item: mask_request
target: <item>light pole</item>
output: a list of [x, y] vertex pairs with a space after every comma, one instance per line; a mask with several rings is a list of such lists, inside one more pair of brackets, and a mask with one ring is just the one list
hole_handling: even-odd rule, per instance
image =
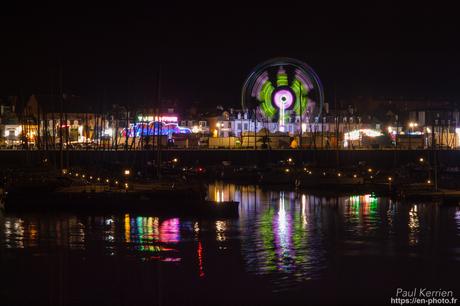
[[411, 140], [413, 132], [414, 127], [417, 127], [418, 125], [417, 123], [411, 122], [409, 124], [410, 129], [409, 136], [409, 149], [411, 149]]
[[410, 128], [409, 133], [409, 149], [411, 149], [411, 139], [412, 135], [411, 135], [414, 123], [412, 122], [410, 122], [409, 125]]
[[125, 169], [123, 172], [125, 178], [124, 183], [125, 192], [126, 191], [128, 191], [129, 184], [128, 183], [128, 179], [131, 174], [131, 173], [130, 169]]
[[220, 137], [220, 122], [218, 122], [216, 123], [217, 133], [217, 137]]

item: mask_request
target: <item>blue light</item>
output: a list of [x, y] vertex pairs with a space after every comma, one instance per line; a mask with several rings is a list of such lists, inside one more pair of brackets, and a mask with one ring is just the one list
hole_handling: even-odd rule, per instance
[[[191, 134], [191, 130], [185, 127], [181, 127], [176, 123], [148, 122], [150, 123], [140, 122], [139, 123], [131, 124], [128, 130], [128, 137], [136, 137], [160, 135], [167, 136], [171, 136], [174, 134]], [[126, 129], [123, 129], [122, 135], [126, 137]]]

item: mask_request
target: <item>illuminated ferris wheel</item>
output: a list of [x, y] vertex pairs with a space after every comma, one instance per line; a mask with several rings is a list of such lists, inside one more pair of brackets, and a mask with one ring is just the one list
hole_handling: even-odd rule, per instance
[[255, 114], [261, 119], [273, 122], [278, 122], [278, 130], [284, 132], [287, 123], [292, 122], [306, 123], [311, 122], [317, 122], [321, 114], [324, 101], [324, 95], [323, 88], [318, 76], [310, 66], [298, 60], [289, 58], [275, 58], [260, 64], [250, 73], [244, 84], [242, 92], [242, 107], [246, 110], [255, 110]]

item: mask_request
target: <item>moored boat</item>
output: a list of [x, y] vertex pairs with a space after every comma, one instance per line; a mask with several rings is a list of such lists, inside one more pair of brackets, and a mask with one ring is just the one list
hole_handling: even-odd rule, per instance
[[208, 216], [238, 216], [238, 202], [218, 202], [206, 201], [202, 189], [197, 189], [192, 186], [175, 186], [164, 184], [138, 184], [128, 189], [109, 189], [105, 186], [89, 185], [62, 187], [49, 191], [42, 191], [36, 195], [17, 192], [7, 193], [5, 197], [5, 210], [10, 211], [125, 211], [144, 211], [168, 214]]

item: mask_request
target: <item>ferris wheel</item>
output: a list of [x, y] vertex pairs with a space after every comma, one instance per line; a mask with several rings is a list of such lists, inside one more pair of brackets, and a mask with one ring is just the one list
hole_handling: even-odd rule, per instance
[[319, 78], [312, 68], [306, 64], [298, 60], [290, 58], [274, 58], [256, 66], [246, 79], [242, 91], [242, 107], [246, 110], [254, 110], [256, 115], [261, 117], [267, 121], [278, 122], [278, 131], [284, 132], [286, 124], [293, 121], [301, 123], [316, 122], [319, 120], [324, 102], [324, 93], [322, 85]]

